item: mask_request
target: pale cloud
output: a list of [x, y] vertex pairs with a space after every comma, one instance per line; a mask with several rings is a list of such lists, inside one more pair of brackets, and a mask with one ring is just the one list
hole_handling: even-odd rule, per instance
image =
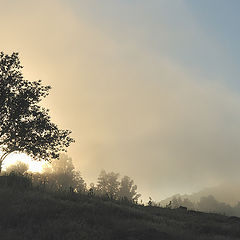
[[[0, 17], [1, 34], [0, 45], [5, 52], [19, 51], [25, 67], [24, 72], [29, 79], [43, 79], [45, 83], [53, 86], [52, 92], [45, 103], [50, 109], [54, 120], [62, 127], [71, 129], [77, 142], [68, 150], [76, 165], [88, 181], [95, 181], [101, 169], [118, 172], [131, 176], [139, 186], [140, 191], [157, 199], [172, 193], [197, 190], [208, 185], [217, 184], [225, 179], [237, 177], [240, 164], [238, 160], [240, 148], [239, 112], [240, 102], [239, 96], [235, 95], [222, 84], [199, 77], [193, 70], [181, 65], [166, 55], [166, 51], [162, 54], [157, 53], [138, 37], [145, 34], [136, 31], [133, 35], [129, 33], [118, 39], [118, 35], [112, 33], [109, 28], [101, 26], [96, 22], [76, 13], [69, 4], [58, 1], [19, 1], [6, 4], [1, 1], [5, 8]], [[164, 38], [158, 43], [161, 49], [168, 47], [167, 41], [175, 41], [178, 46], [178, 38], [183, 42], [185, 38], [189, 41], [189, 35], [173, 32], [169, 34], [163, 22], [161, 27]], [[198, 33], [210, 47], [212, 44], [204, 34], [191, 26], [195, 40]]]

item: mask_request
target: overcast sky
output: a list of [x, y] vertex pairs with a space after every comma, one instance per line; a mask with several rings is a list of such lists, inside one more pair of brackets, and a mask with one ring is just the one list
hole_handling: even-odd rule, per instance
[[53, 87], [50, 95], [43, 104], [50, 109], [53, 120], [62, 128], [72, 129], [76, 143], [69, 148], [69, 154], [87, 182], [95, 182], [99, 173], [102, 169], [128, 175], [134, 179], [144, 196], [152, 196], [156, 201], [175, 193], [189, 193], [230, 180], [238, 181], [240, 166], [240, 67], [240, 33], [239, 29], [240, 15], [240, 2], [236, 0], [103, 0], [70, 0], [66, 1], [56, 0], [12, 0], [6, 1], [0, 0], [0, 49], [6, 53], [19, 52], [24, 67], [24, 75], [30, 80], [42, 79], [44, 83]]

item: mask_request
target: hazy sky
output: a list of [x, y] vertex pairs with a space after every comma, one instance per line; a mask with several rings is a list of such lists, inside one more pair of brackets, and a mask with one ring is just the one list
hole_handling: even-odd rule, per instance
[[44, 103], [49, 109], [53, 119], [60, 127], [71, 129], [76, 142], [69, 149], [69, 154], [87, 182], [96, 181], [98, 174], [102, 169], [128, 175], [134, 179], [138, 186], [140, 192], [159, 200], [174, 193], [188, 193], [226, 181], [239, 180], [240, 160], [240, 85], [239, 81], [240, 71], [240, 33], [239, 29], [240, 15], [240, 2], [236, 0], [103, 0], [70, 0], [66, 1], [56, 0], [12, 0], [6, 1], [0, 0], [0, 27], [1, 31], [0, 44], [1, 50], [7, 53], [14, 51], [20, 52], [20, 57], [24, 66], [24, 74], [30, 80], [42, 80], [53, 87], [50, 95]]

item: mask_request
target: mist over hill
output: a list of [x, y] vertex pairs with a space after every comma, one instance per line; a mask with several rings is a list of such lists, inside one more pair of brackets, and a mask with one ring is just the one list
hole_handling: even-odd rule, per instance
[[117, 200], [101, 196], [96, 196], [81, 192], [75, 192], [65, 189], [51, 189], [45, 188], [45, 184], [41, 183], [42, 187], [36, 186], [32, 186], [29, 176], [11, 173], [12, 174], [0, 176], [0, 211], [2, 214], [0, 220], [0, 229], [1, 239], [6, 240], [21, 240], [25, 239], [44, 240], [74, 240], [78, 239], [93, 240], [183, 240], [211, 240], [215, 239], [228, 240], [237, 240], [240, 236], [240, 218], [210, 213], [206, 213], [188, 210], [183, 208], [173, 209], [152, 206], [152, 202], [146, 206], [128, 201]]
[[232, 206], [237, 205], [240, 200], [240, 183], [234, 182], [227, 182], [229, 183], [224, 183], [220, 185], [213, 187], [206, 188], [194, 193], [190, 194], [181, 194], [179, 193], [172, 196], [161, 201], [160, 202], [161, 205], [165, 205], [168, 204], [170, 200], [174, 197], [178, 198], [179, 196], [183, 199], [187, 198], [188, 199], [193, 202], [197, 202], [202, 198], [200, 197], [205, 197], [211, 195], [219, 202], [223, 202]]
[[153, 203], [157, 206], [163, 206], [163, 207], [167, 206], [171, 208], [177, 208], [181, 206], [187, 207], [189, 209], [206, 212], [211, 212], [218, 213], [226, 215], [231, 215], [240, 216], [240, 193], [239, 188], [240, 190], [240, 185], [236, 183], [226, 183], [215, 187], [209, 188], [204, 189], [196, 193], [190, 194], [176, 194], [159, 202]]

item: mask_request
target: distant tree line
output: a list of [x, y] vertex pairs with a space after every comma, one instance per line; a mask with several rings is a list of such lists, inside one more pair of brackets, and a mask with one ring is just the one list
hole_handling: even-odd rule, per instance
[[118, 200], [125, 200], [130, 201], [137, 202], [139, 197], [142, 195], [138, 193], [137, 192], [137, 185], [134, 184], [134, 182], [130, 177], [126, 176], [122, 177], [120, 181], [119, 178], [119, 174], [117, 173], [111, 172], [107, 173], [107, 172], [103, 170], [99, 175], [97, 185], [91, 184], [91, 191], [95, 194], [99, 196], [105, 196], [106, 198]]
[[55, 191], [71, 191], [71, 192], [87, 194], [92, 197], [96, 196], [112, 200], [118, 200], [134, 202], [136, 203], [141, 195], [137, 191], [137, 185], [135, 185], [133, 180], [129, 177], [125, 176], [119, 179], [120, 175], [118, 173], [102, 171], [101, 172], [98, 178], [97, 184], [91, 183], [89, 187], [81, 176], [80, 172], [76, 170], [73, 164], [72, 159], [65, 154], [61, 154], [59, 159], [54, 159], [49, 163], [44, 166], [42, 173], [33, 173], [29, 172], [29, 166], [24, 163], [19, 161], [14, 164], [7, 167], [3, 174], [9, 174], [14, 173], [27, 176], [31, 178], [33, 186], [41, 189]]
[[[120, 177], [119, 173], [101, 171], [96, 184], [92, 183], [88, 186], [82, 177], [79, 171], [76, 170], [73, 164], [72, 159], [65, 154], [61, 154], [59, 160], [55, 159], [44, 166], [42, 173], [35, 173], [29, 172], [29, 166], [21, 161], [7, 167], [5, 171], [1, 174], [2, 176], [6, 175], [11, 176], [12, 181], [14, 181], [14, 174], [18, 174], [30, 178], [32, 186], [41, 190], [48, 191], [65, 191], [75, 193], [79, 193], [87, 195], [90, 197], [100, 197], [105, 199], [114, 200], [127, 201], [125, 202], [137, 203], [139, 198], [142, 195], [137, 192], [137, 186], [131, 178], [127, 176]], [[185, 207], [189, 210], [218, 213], [226, 215], [231, 215], [240, 216], [240, 201], [235, 206], [231, 206], [225, 203], [217, 201], [212, 195], [201, 197], [199, 201], [195, 202], [192, 201], [187, 198], [183, 198], [174, 196], [168, 204], [164, 206], [156, 202], [149, 198], [148, 206], [168, 207], [166, 208], [176, 209], [180, 207]], [[27, 181], [26, 184], [30, 184]]]
[[[162, 206], [162, 207], [166, 207], [174, 209], [176, 209], [180, 207], [185, 207], [190, 210], [193, 210], [205, 212], [209, 212], [218, 213], [226, 215], [232, 215], [239, 216], [240, 218], [240, 202], [239, 202], [234, 206], [230, 206], [230, 205], [223, 202], [220, 202], [215, 199], [213, 195], [209, 195], [207, 196], [201, 197], [199, 201], [195, 202], [190, 201], [187, 197], [183, 199], [180, 197], [176, 197], [174, 196], [171, 200], [166, 206]], [[161, 204], [157, 203], [153, 203], [153, 205], [157, 206], [161, 206]]]

